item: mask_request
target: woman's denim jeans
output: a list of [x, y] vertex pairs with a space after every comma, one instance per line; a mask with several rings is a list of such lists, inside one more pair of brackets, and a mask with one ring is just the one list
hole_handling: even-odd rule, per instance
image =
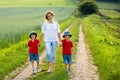
[[56, 61], [56, 51], [57, 45], [57, 41], [52, 41], [54, 42], [48, 41], [45, 42], [46, 48], [46, 58], [47, 62], [51, 62], [55, 63]]

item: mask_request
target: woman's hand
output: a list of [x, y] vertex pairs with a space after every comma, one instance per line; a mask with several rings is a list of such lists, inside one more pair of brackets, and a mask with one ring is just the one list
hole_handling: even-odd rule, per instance
[[62, 41], [58, 42], [58, 44], [61, 48], [62, 46], [62, 42], [60, 42]]

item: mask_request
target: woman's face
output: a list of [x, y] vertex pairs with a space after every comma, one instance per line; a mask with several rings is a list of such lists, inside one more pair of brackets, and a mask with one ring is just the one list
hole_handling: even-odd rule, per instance
[[51, 14], [47, 14], [47, 16], [48, 20], [52, 20], [53, 19], [53, 15]]

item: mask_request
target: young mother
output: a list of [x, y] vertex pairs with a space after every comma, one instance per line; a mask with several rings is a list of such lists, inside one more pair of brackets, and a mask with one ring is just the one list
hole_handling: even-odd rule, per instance
[[40, 38], [40, 45], [43, 37], [44, 37], [46, 49], [46, 59], [48, 63], [48, 68], [47, 72], [53, 72], [54, 64], [56, 61], [56, 49], [58, 41], [61, 41], [60, 31], [58, 22], [56, 21], [54, 21], [53, 17], [54, 19], [54, 15], [53, 12], [49, 11], [45, 14], [45, 18], [46, 20], [43, 24], [41, 30], [42, 32]]

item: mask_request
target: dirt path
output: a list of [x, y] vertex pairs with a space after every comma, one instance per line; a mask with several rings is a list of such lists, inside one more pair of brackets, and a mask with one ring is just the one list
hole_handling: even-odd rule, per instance
[[79, 40], [78, 44], [76, 58], [76, 63], [72, 65], [73, 71], [73, 75], [72, 75], [70, 80], [99, 80], [99, 77], [97, 72], [95, 71], [97, 71], [97, 67], [93, 65], [93, 61], [92, 57], [89, 52], [86, 48], [84, 37], [83, 30], [82, 32], [82, 27], [80, 24], [80, 27]]
[[[30, 64], [22, 70], [14, 79], [11, 80], [26, 80], [31, 74], [32, 76], [31, 68], [31, 64]], [[45, 51], [41, 54], [40, 59], [42, 60], [43, 57], [45, 57]]]

